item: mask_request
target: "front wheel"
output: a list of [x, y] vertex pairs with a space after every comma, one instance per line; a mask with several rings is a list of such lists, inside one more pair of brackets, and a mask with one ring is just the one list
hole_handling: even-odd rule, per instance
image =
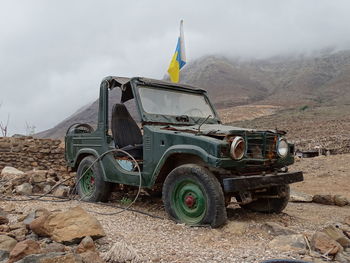
[[99, 163], [95, 161], [97, 159], [92, 156], [86, 156], [80, 163], [77, 172], [76, 184], [78, 194], [81, 198], [81, 200], [93, 202], [97, 202], [101, 201], [104, 202], [108, 201], [111, 191], [113, 183], [105, 182], [103, 179], [103, 175]]
[[221, 187], [216, 177], [208, 170], [196, 164], [186, 164], [175, 168], [167, 177], [164, 183], [162, 192], [163, 200], [166, 212], [169, 214], [170, 218], [178, 222], [190, 225], [205, 225], [209, 224], [213, 227], [218, 227], [226, 222], [227, 217], [223, 192]]
[[261, 197], [257, 196], [257, 200], [254, 201], [250, 203], [244, 205], [240, 205], [241, 207], [252, 211], [264, 213], [279, 213], [283, 211], [287, 205], [289, 200], [290, 194], [290, 189], [289, 185], [282, 185], [278, 186], [270, 187], [266, 192], [262, 194], [267, 195], [276, 196], [274, 197]]

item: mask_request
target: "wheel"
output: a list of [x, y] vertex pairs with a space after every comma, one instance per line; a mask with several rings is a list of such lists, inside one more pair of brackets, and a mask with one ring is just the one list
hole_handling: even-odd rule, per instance
[[290, 194], [290, 189], [289, 185], [280, 185], [282, 186], [278, 186], [270, 187], [267, 192], [264, 193], [264, 195], [276, 195], [280, 197], [272, 198], [259, 198], [257, 195], [258, 199], [250, 203], [244, 205], [240, 205], [241, 207], [252, 211], [266, 213], [279, 213], [283, 211], [287, 205], [289, 200]]
[[[101, 201], [106, 202], [110, 195], [112, 189], [113, 183], [105, 182], [103, 179], [101, 168], [98, 162], [92, 163], [97, 159], [92, 156], [86, 156], [80, 163], [77, 172], [76, 185], [77, 183], [77, 191], [82, 200], [86, 201], [97, 202]], [[93, 164], [93, 165], [89, 170], [88, 168]]]
[[210, 171], [205, 168], [195, 164], [186, 164], [178, 167], [169, 173], [163, 185], [162, 194], [163, 201], [166, 211], [173, 220], [190, 225], [205, 225], [209, 224], [213, 227], [218, 227], [226, 222], [227, 217], [223, 192], [220, 184], [215, 176]]

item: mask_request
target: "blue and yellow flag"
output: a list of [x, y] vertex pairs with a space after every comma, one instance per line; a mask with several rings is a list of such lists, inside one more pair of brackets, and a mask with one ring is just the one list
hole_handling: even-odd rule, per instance
[[180, 75], [180, 71], [182, 67], [186, 64], [186, 59], [184, 42], [183, 25], [183, 20], [181, 20], [180, 25], [180, 36], [179, 36], [176, 48], [175, 53], [173, 56], [169, 66], [168, 71], [170, 78], [171, 81], [176, 83], [179, 82]]

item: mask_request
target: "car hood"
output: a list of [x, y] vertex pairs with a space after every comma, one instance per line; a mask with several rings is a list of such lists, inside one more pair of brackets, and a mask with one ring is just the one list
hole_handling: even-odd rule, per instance
[[[263, 130], [251, 129], [244, 128], [225, 125], [219, 124], [204, 124], [200, 126], [200, 134], [204, 135], [208, 135], [225, 136], [233, 134], [244, 131], [251, 132], [262, 132]], [[179, 131], [193, 133], [198, 133], [199, 129], [199, 125], [193, 125], [189, 126], [168, 126], [164, 128], [170, 130]], [[266, 131], [274, 133], [283, 133], [282, 131], [270, 130], [264, 130], [266, 132]]]

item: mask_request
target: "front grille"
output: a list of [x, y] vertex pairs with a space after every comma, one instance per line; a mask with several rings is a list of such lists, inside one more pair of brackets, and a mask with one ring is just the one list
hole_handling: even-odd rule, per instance
[[250, 133], [246, 135], [247, 145], [247, 154], [246, 154], [248, 158], [259, 159], [275, 159], [277, 156], [276, 149], [276, 145], [278, 138], [277, 134], [273, 134], [268, 132], [257, 132], [253, 133]]

